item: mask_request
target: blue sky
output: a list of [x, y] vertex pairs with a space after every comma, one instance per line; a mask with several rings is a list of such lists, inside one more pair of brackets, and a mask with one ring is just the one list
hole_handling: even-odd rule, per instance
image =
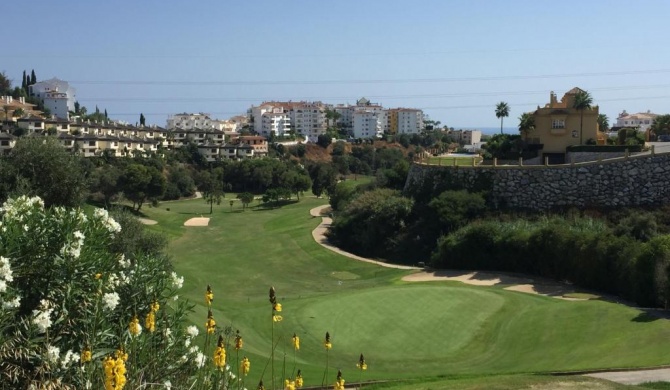
[[551, 90], [560, 95], [575, 86], [588, 90], [612, 124], [620, 111], [670, 113], [670, 53], [667, 49], [667, 18], [670, 14], [670, 0], [567, 0], [563, 1], [511, 0], [375, 0], [198, 1], [190, 2], [166, 0], [65, 1], [39, 0], [30, 3], [12, 2], [3, 5], [3, 43], [0, 47], [0, 68], [20, 86], [22, 70], [35, 69], [38, 79], [57, 77], [69, 81], [77, 89], [78, 101], [89, 108], [107, 109], [110, 117], [135, 123], [143, 112], [148, 122], [164, 126], [167, 115], [182, 112], [207, 112], [220, 119], [241, 113], [264, 100], [320, 100], [330, 103], [352, 103], [362, 95], [387, 107], [419, 107], [434, 120], [459, 128], [500, 126], [493, 109], [497, 102], [506, 100], [512, 109], [504, 127], [515, 127], [521, 114], [547, 102]]

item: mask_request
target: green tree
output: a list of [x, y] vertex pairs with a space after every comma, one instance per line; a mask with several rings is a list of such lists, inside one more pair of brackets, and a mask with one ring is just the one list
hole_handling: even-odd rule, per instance
[[55, 137], [25, 137], [18, 140], [15, 146], [0, 168], [0, 180], [1, 196], [4, 200], [9, 196], [27, 195], [32, 196], [40, 196], [47, 206], [78, 206], [86, 196], [87, 180], [82, 168], [82, 159], [67, 152]]
[[247, 208], [250, 203], [254, 201], [254, 195], [248, 192], [244, 192], [237, 195], [237, 199], [238, 199], [242, 202], [243, 206], [243, 210]]
[[26, 72], [24, 69], [22, 76], [22, 83], [21, 88], [25, 91], [29, 90], [28, 89], [28, 82]]
[[583, 115], [585, 110], [590, 109], [593, 102], [593, 99], [589, 92], [581, 90], [575, 94], [573, 108], [580, 112], [580, 145], [583, 144]]
[[145, 118], [142, 112], [140, 115], [140, 122], [139, 120], [140, 126], [145, 126]]
[[167, 184], [164, 176], [158, 169], [152, 166], [146, 166], [136, 163], [130, 163], [124, 170], [119, 180], [121, 188], [126, 198], [133, 202], [133, 208], [139, 211], [144, 203], [147, 199], [156, 200], [161, 198], [165, 191]]
[[210, 214], [213, 214], [213, 205], [215, 204], [220, 205], [222, 199], [225, 195], [222, 182], [214, 172], [202, 171], [198, 177], [198, 188], [202, 193], [205, 200], [210, 206]]
[[74, 106], [74, 110], [75, 114], [79, 114], [80, 112], [80, 103], [77, 101], [75, 101]]
[[30, 83], [30, 85], [34, 85], [37, 81], [36, 75], [34, 70], [35, 69], [31, 70]]
[[468, 222], [477, 217], [486, 211], [486, 203], [484, 198], [481, 194], [475, 193], [470, 193], [464, 190], [459, 191], [446, 191], [442, 193], [437, 197], [430, 201], [429, 206], [433, 211], [447, 232], [464, 225]]
[[665, 135], [670, 134], [670, 113], [665, 115], [660, 115], [655, 118], [652, 123], [650, 130], [656, 135]]
[[19, 108], [15, 110], [14, 111], [12, 116], [16, 118], [20, 118], [24, 116], [25, 114], [25, 110], [24, 112], [23, 108]]
[[599, 130], [603, 132], [605, 132], [609, 130], [609, 120], [606, 114], [599, 114], [597, 120], [599, 126]]
[[337, 177], [338, 173], [334, 168], [332, 164], [322, 163], [316, 163], [309, 166], [308, 170], [310, 177], [312, 180], [312, 185], [311, 189], [313, 194], [319, 198], [324, 192], [324, 191], [329, 193], [333, 191], [335, 186], [337, 183]]
[[109, 207], [114, 196], [118, 194], [121, 190], [119, 184], [119, 180], [121, 176], [121, 170], [118, 168], [110, 164], [105, 164], [95, 170], [91, 178], [89, 190], [94, 193], [96, 192], [101, 194], [105, 203], [105, 207]]
[[12, 94], [11, 93], [11, 81], [7, 76], [4, 71], [0, 73], [0, 94], [3, 96]]
[[503, 134], [503, 120], [504, 118], [509, 116], [510, 109], [508, 103], [501, 101], [496, 106], [495, 111], [496, 117], [500, 119], [501, 123], [501, 134]]
[[535, 129], [535, 122], [534, 117], [532, 113], [523, 113], [519, 118], [519, 130], [524, 139], [527, 139], [529, 134]]
[[326, 134], [322, 134], [318, 136], [317, 141], [316, 143], [320, 146], [324, 148], [326, 148], [331, 144], [332, 140], [331, 136], [330, 136]]

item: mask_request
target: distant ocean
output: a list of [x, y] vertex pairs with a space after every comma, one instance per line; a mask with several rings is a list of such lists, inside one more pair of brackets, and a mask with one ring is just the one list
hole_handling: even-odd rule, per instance
[[[500, 133], [500, 127], [458, 127], [454, 126], [454, 129], [459, 130], [457, 129], [470, 130], [481, 130], [482, 134], [486, 134], [491, 135]], [[519, 134], [518, 128], [514, 127], [503, 127], [503, 132], [506, 134]]]

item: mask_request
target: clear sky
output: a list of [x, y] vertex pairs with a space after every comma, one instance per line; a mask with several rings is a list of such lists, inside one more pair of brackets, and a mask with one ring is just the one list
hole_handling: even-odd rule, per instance
[[432, 119], [457, 128], [499, 127], [493, 106], [503, 100], [512, 108], [504, 127], [516, 127], [520, 114], [548, 102], [550, 90], [559, 95], [576, 86], [589, 91], [612, 124], [620, 111], [670, 113], [670, 59], [668, 23], [670, 0], [413, 0], [334, 0], [236, 1], [116, 0], [112, 1], [34, 0], [29, 3], [12, 1], [2, 5], [3, 22], [0, 30], [5, 38], [0, 46], [0, 69], [20, 86], [22, 70], [35, 70], [38, 80], [57, 77], [70, 82], [77, 90], [78, 101], [89, 109], [107, 109], [111, 118], [137, 123], [141, 111], [150, 123], [164, 126], [168, 115], [183, 112], [205, 112], [224, 120], [266, 100], [319, 100], [329, 103], [352, 103], [362, 95], [387, 107], [420, 107]]

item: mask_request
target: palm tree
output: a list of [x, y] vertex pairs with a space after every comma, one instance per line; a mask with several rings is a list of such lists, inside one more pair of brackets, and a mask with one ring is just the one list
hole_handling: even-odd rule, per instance
[[587, 91], [579, 90], [575, 95], [574, 103], [573, 104], [573, 108], [580, 111], [580, 145], [583, 144], [583, 112], [587, 109], [591, 109], [591, 104], [593, 103], [593, 99], [591, 95]]
[[533, 114], [528, 112], [522, 114], [519, 118], [519, 131], [527, 141], [528, 134], [535, 128], [535, 123]]
[[600, 131], [605, 132], [610, 129], [609, 128], [609, 120], [606, 114], [599, 114], [597, 119]]
[[508, 117], [509, 115], [509, 105], [505, 102], [501, 102], [496, 105], [496, 108], [495, 113], [497, 118], [500, 118], [501, 122], [501, 134], [503, 134], [503, 118]]

